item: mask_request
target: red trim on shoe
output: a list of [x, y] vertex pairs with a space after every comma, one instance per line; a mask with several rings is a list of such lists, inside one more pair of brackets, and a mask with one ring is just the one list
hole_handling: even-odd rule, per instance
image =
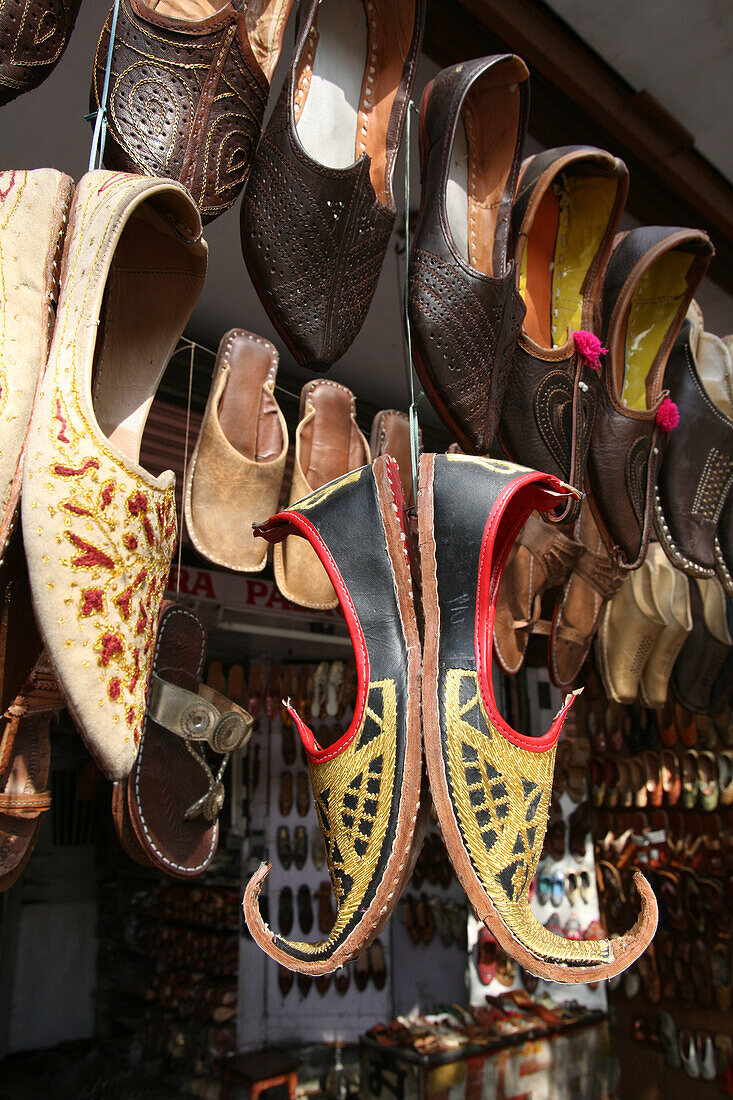
[[287, 705], [287, 709], [294, 721], [308, 756], [317, 764], [334, 758], [347, 748], [361, 727], [366, 704], [367, 690], [370, 676], [368, 656], [363, 632], [351, 598], [338, 568], [320, 535], [310, 521], [297, 512], [286, 510], [277, 514], [265, 523], [254, 528], [254, 534], [271, 542], [280, 542], [289, 534], [305, 538], [313, 548], [332, 582], [345, 618], [352, 644], [357, 668], [357, 699], [353, 718], [347, 730], [333, 745], [325, 749], [320, 746], [311, 730], [303, 721], [292, 706]]
[[475, 630], [475, 650], [479, 689], [484, 707], [494, 726], [505, 738], [521, 749], [538, 752], [546, 751], [557, 742], [565, 717], [575, 698], [571, 696], [553, 721], [547, 733], [539, 737], [528, 737], [511, 728], [499, 714], [494, 695], [492, 680], [493, 638], [497, 594], [507, 557], [521, 528], [533, 510], [551, 511], [572, 495], [572, 491], [554, 476], [533, 471], [514, 479], [498, 497], [487, 520], [482, 541], [477, 584]]

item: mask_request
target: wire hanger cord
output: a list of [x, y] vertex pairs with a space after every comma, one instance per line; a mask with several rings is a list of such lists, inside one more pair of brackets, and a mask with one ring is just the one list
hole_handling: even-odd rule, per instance
[[115, 0], [112, 12], [111, 24], [101, 102], [97, 111], [85, 116], [86, 121], [94, 121], [94, 126], [88, 170], [92, 171], [102, 167], [107, 131], [107, 106], [113, 54], [119, 10], [120, 0]]
[[416, 398], [414, 384], [412, 362], [412, 340], [409, 313], [409, 266], [410, 244], [410, 211], [411, 115], [413, 111], [419, 116], [419, 111], [411, 99], [408, 104], [405, 129], [406, 152], [405, 157], [405, 184], [404, 188], [405, 204], [405, 253], [404, 276], [404, 297], [403, 301], [407, 347], [407, 359], [406, 368], [410, 403], [408, 412], [409, 420], [411, 467], [413, 486], [413, 500], [417, 503], [419, 447], [419, 423], [417, 407], [423, 395], [422, 391]]
[[194, 367], [195, 347], [194, 343], [190, 341], [190, 353], [189, 376], [184, 451], [183, 481], [181, 499], [181, 510], [179, 526], [177, 575], [176, 580], [176, 594], [180, 595], [180, 588], [182, 553], [184, 517], [185, 508], [184, 503], [188, 465], [188, 457], [192, 387]]

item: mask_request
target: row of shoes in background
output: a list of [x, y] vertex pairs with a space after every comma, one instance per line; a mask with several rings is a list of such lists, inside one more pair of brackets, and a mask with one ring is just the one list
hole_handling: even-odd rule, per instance
[[638, 1018], [634, 1023], [634, 1038], [652, 1048], [661, 1049], [669, 1069], [684, 1071], [689, 1078], [710, 1082], [717, 1081], [720, 1091], [725, 1095], [733, 1095], [733, 1041], [729, 1035], [679, 1026], [672, 1015], [666, 1011], [662, 1011], [655, 1017]]

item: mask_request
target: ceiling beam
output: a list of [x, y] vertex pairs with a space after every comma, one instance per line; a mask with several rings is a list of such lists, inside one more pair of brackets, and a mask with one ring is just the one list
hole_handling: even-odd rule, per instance
[[546, 147], [583, 143], [606, 148], [626, 161], [632, 177], [627, 210], [642, 223], [687, 225], [708, 230], [717, 251], [708, 276], [733, 295], [733, 186], [694, 148], [693, 137], [644, 90], [633, 89], [541, 0], [430, 0], [424, 51], [442, 66], [469, 58], [508, 50], [519, 54], [530, 68], [532, 93], [530, 133]]

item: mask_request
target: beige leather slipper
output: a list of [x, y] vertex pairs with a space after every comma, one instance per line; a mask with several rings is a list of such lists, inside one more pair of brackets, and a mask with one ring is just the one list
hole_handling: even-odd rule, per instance
[[667, 701], [671, 673], [677, 658], [687, 636], [692, 628], [691, 604], [688, 577], [680, 570], [676, 569], [668, 559], [659, 543], [651, 543], [647, 558], [655, 604], [665, 620], [665, 625], [654, 644], [644, 665], [639, 682], [639, 696], [644, 706], [651, 709], [661, 709]]
[[603, 610], [597, 641], [598, 664], [607, 696], [616, 702], [623, 704], [632, 703], [638, 695], [640, 677], [647, 659], [666, 626], [666, 620], [656, 604], [652, 582], [652, 566], [646, 559], [641, 566], [630, 574]]
[[187, 476], [184, 506], [187, 529], [197, 551], [213, 563], [239, 572], [257, 572], [265, 568], [267, 557], [267, 544], [253, 537], [252, 525], [276, 511], [287, 457], [288, 435], [286, 422], [274, 396], [278, 362], [278, 353], [270, 342], [242, 329], [233, 329], [221, 339], [208, 402]]
[[111, 780], [126, 777], [138, 751], [159, 611], [177, 536], [173, 473], [168, 471], [155, 478], [138, 464], [140, 442], [149, 410], [167, 362], [193, 309], [205, 277], [207, 252], [198, 211], [184, 187], [168, 181], [97, 170], [84, 176], [77, 188], [70, 215], [63, 260], [58, 311], [48, 365], [33, 412], [22, 489], [23, 532], [34, 608], [42, 638], [77, 726], [98, 765]]
[[[306, 383], [301, 392], [300, 420], [296, 433], [294, 466], [289, 498], [289, 507], [316, 490], [371, 461], [369, 444], [357, 425], [354, 394], [346, 387], [330, 380], [318, 379]], [[339, 605], [336, 592], [315, 552], [306, 540], [290, 536], [274, 547], [274, 571], [278, 588], [285, 598], [298, 605], [314, 609], [334, 609]]]

